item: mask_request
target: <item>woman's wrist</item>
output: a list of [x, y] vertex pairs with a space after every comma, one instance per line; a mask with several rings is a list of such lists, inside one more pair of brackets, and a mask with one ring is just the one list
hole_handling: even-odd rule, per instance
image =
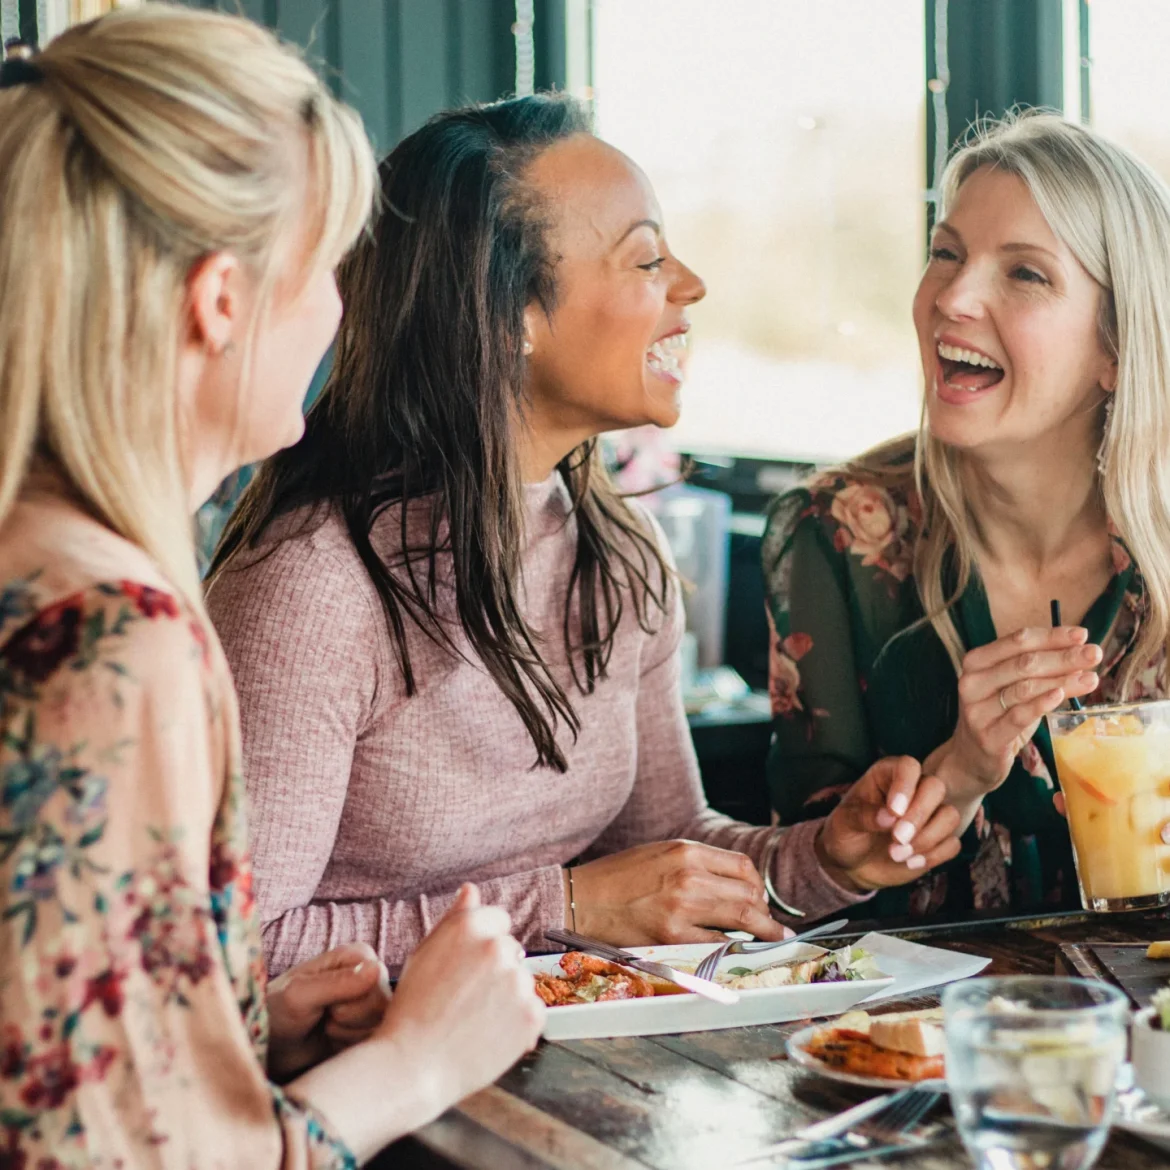
[[286, 1085], [289, 1096], [321, 1114], [335, 1134], [349, 1147], [360, 1165], [387, 1145], [438, 1116], [458, 1095], [443, 1084], [435, 1061], [429, 1059], [425, 1044], [415, 1043], [395, 1029], [395, 1033], [376, 1035], [316, 1066]]
[[562, 867], [562, 877], [564, 893], [564, 925], [566, 929], [577, 932], [577, 905], [573, 870], [572, 866]]
[[947, 794], [947, 801], [961, 812], [969, 806], [978, 806], [987, 792], [997, 786], [993, 779], [989, 780], [964, 764], [955, 748], [953, 737], [931, 753], [924, 762], [922, 770], [924, 775], [934, 776], [944, 784]]
[[947, 802], [960, 814], [958, 833], [964, 832], [974, 818], [984, 798], [995, 786], [983, 782], [969, 771], [959, 762], [951, 748], [952, 741], [948, 741], [929, 756], [923, 767], [923, 773], [933, 775], [944, 784], [947, 794]]
[[828, 822], [826, 817], [818, 830], [814, 839], [814, 851], [817, 861], [825, 875], [833, 882], [844, 890], [858, 894], [871, 892], [871, 888], [859, 884], [851, 875], [850, 871], [834, 860], [825, 839]]

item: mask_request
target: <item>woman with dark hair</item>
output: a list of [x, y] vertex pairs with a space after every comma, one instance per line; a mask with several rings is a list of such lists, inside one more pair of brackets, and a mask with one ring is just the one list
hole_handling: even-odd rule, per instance
[[367, 941], [391, 964], [405, 956], [466, 879], [511, 911], [521, 942], [539, 945], [547, 927], [565, 925], [622, 944], [705, 939], [731, 927], [778, 939], [785, 929], [769, 912], [821, 914], [953, 856], [955, 816], [912, 760], [879, 763], [828, 820], [781, 830], [743, 826], [706, 808], [682, 707], [676, 651], [683, 627], [679, 584], [650, 515], [615, 492], [601, 465], [595, 439], [605, 430], [676, 422], [686, 352], [687, 308], [706, 294], [701, 280], [669, 252], [651, 186], [629, 159], [593, 137], [581, 108], [565, 98], [531, 97], [442, 114], [404, 141], [381, 165], [383, 216], [340, 273], [346, 309], [330, 384], [309, 416], [304, 440], [263, 467], [228, 528], [214, 566], [209, 600], [241, 693], [259, 903], [274, 972], [338, 939]]

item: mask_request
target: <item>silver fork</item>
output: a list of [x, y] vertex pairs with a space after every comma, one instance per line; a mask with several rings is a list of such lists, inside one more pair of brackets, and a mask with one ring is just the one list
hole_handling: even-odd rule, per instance
[[728, 940], [701, 961], [694, 972], [698, 978], [712, 980], [721, 961], [728, 955], [747, 954], [757, 954], [768, 950], [801, 942], [816, 936], [836, 932], [849, 925], [849, 920], [839, 920], [819, 925], [799, 933], [793, 937], [775, 942]]
[[944, 1081], [926, 1081], [888, 1095], [866, 1101], [838, 1115], [805, 1127], [795, 1135], [755, 1153], [736, 1165], [744, 1165], [782, 1155], [798, 1161], [816, 1159], [819, 1165], [856, 1159], [859, 1151], [876, 1149], [881, 1146], [903, 1146], [914, 1143], [909, 1133], [937, 1103], [945, 1087]]
[[848, 1129], [840, 1138], [850, 1144], [864, 1147], [874, 1143], [887, 1144], [908, 1133], [935, 1105], [942, 1094], [939, 1089], [914, 1086], [895, 1095], [881, 1110]]

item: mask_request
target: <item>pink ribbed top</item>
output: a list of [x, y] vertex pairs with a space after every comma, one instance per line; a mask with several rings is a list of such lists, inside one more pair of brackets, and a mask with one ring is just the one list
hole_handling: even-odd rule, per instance
[[[587, 697], [572, 690], [560, 630], [575, 546], [575, 525], [564, 486], [556, 475], [526, 489], [528, 534], [523, 566], [525, 618], [544, 638], [543, 653], [576, 705], [583, 726], [576, 742], [561, 730], [570, 771], [534, 770], [535, 749], [517, 713], [480, 665], [451, 657], [412, 625], [407, 628], [418, 692], [408, 699], [376, 592], [337, 514], [279, 544], [249, 566], [223, 575], [210, 591], [209, 605], [239, 689], [257, 894], [270, 968], [274, 973], [343, 941], [368, 941], [389, 964], [399, 964], [441, 915], [464, 880], [479, 882], [485, 898], [510, 910], [517, 935], [527, 947], [542, 947], [545, 927], [564, 924], [562, 865], [657, 840], [687, 838], [760, 857], [773, 832], [784, 833], [773, 873], [780, 897], [815, 916], [859, 899], [832, 883], [816, 862], [813, 844], [819, 821], [781, 830], [743, 825], [707, 808], [680, 695], [677, 649], [684, 625], [680, 597], [647, 635], [627, 603], [605, 680]], [[398, 511], [390, 508], [375, 524], [372, 541], [382, 555], [393, 557], [400, 547]], [[422, 505], [409, 538], [423, 534]]]

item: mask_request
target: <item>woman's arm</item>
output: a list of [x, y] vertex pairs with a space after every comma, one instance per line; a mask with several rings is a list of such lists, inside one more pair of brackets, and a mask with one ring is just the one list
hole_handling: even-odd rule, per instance
[[342, 1170], [422, 1124], [462, 1097], [492, 1081], [537, 1040], [544, 1015], [503, 910], [481, 907], [471, 886], [408, 964], [398, 991], [372, 1036], [279, 1089], [265, 1077], [263, 980], [237, 780], [225, 777], [233, 714], [225, 679], [188, 613], [167, 593], [123, 582], [77, 595], [43, 611], [0, 647], [8, 692], [0, 741], [0, 1030], [5, 1046], [0, 1098], [11, 1153], [23, 1164], [156, 1165], [162, 1147], [167, 1164]]
[[833, 547], [830, 534], [821, 517], [822, 509], [806, 491], [796, 491], [779, 501], [770, 516], [762, 547], [769, 639], [769, 682], [774, 730], [766, 768], [772, 803], [785, 825], [829, 813], [851, 785], [879, 758], [868, 731], [849, 606], [849, 586], [843, 555]]
[[[264, 925], [264, 947], [272, 970], [281, 971], [324, 950], [352, 941], [369, 943], [393, 973], [454, 904], [458, 891], [398, 900], [379, 898], [346, 901], [318, 901], [290, 909]], [[548, 949], [543, 933], [549, 926], [565, 924], [565, 900], [563, 870], [558, 866], [548, 866], [477, 883], [485, 904], [502, 907], [510, 916], [514, 936], [528, 949]]]
[[[672, 591], [672, 604], [659, 631], [650, 639], [637, 697], [637, 774], [632, 794], [619, 815], [591, 847], [585, 858], [607, 856], [650, 842], [689, 841], [744, 855], [758, 865], [776, 831], [770, 827], [749, 826], [710, 809], [703, 794], [699, 770], [682, 699], [678, 647], [686, 619], [678, 589]], [[792, 906], [815, 914], [863, 899], [866, 893], [837, 884], [819, 863], [814, 849], [819, 825], [798, 826], [784, 847], [776, 851], [773, 875], [781, 897]]]
[[[364, 569], [343, 563], [336, 553], [305, 540], [288, 541], [246, 570], [222, 574], [209, 593], [209, 608], [223, 640], [239, 694], [256, 893], [269, 969], [274, 975], [342, 943], [365, 942], [391, 967], [398, 967], [451, 907], [457, 890], [408, 898], [319, 899], [315, 896], [333, 852], [349, 788], [354, 750], [368, 723], [401, 695], [397, 665], [383, 648], [385, 621]], [[479, 883], [484, 899], [510, 913], [518, 937], [528, 946], [544, 946], [544, 929], [564, 921], [563, 877], [559, 866], [548, 866]]]
[[[124, 582], [85, 591], [44, 610], [0, 648], [7, 683], [0, 751], [0, 897], [4, 912], [0, 950], [0, 1027], [9, 1050], [0, 1095], [17, 1148], [32, 1165], [41, 1154], [66, 1164], [155, 1165], [160, 1145], [174, 1164], [230, 1163], [260, 1167], [341, 1167], [350, 1164], [346, 1145], [310, 1106], [295, 1105], [266, 1080], [253, 1036], [263, 1029], [262, 985], [253, 966], [258, 941], [244, 912], [248, 876], [241, 826], [217, 819], [223, 787], [226, 704], [215, 699], [215, 683], [187, 612], [169, 594]], [[211, 871], [224, 880], [212, 892]]]
[[634, 788], [624, 809], [587, 852], [592, 861], [578, 871], [579, 901], [587, 921], [600, 921], [604, 937], [625, 935], [625, 941], [691, 940], [706, 936], [697, 926], [736, 927], [767, 937], [777, 932], [764, 911], [763, 888], [756, 870], [771, 855], [771, 875], [780, 900], [813, 917], [864, 899], [875, 887], [913, 880], [923, 868], [954, 856], [954, 811], [942, 807], [942, 785], [922, 778], [914, 761], [883, 760], [863, 773], [860, 783], [848, 785], [846, 799], [829, 817], [780, 830], [749, 826], [715, 812], [706, 805], [682, 700], [677, 649], [686, 622], [678, 589], [659, 630], [647, 641], [637, 700], [638, 763]]

